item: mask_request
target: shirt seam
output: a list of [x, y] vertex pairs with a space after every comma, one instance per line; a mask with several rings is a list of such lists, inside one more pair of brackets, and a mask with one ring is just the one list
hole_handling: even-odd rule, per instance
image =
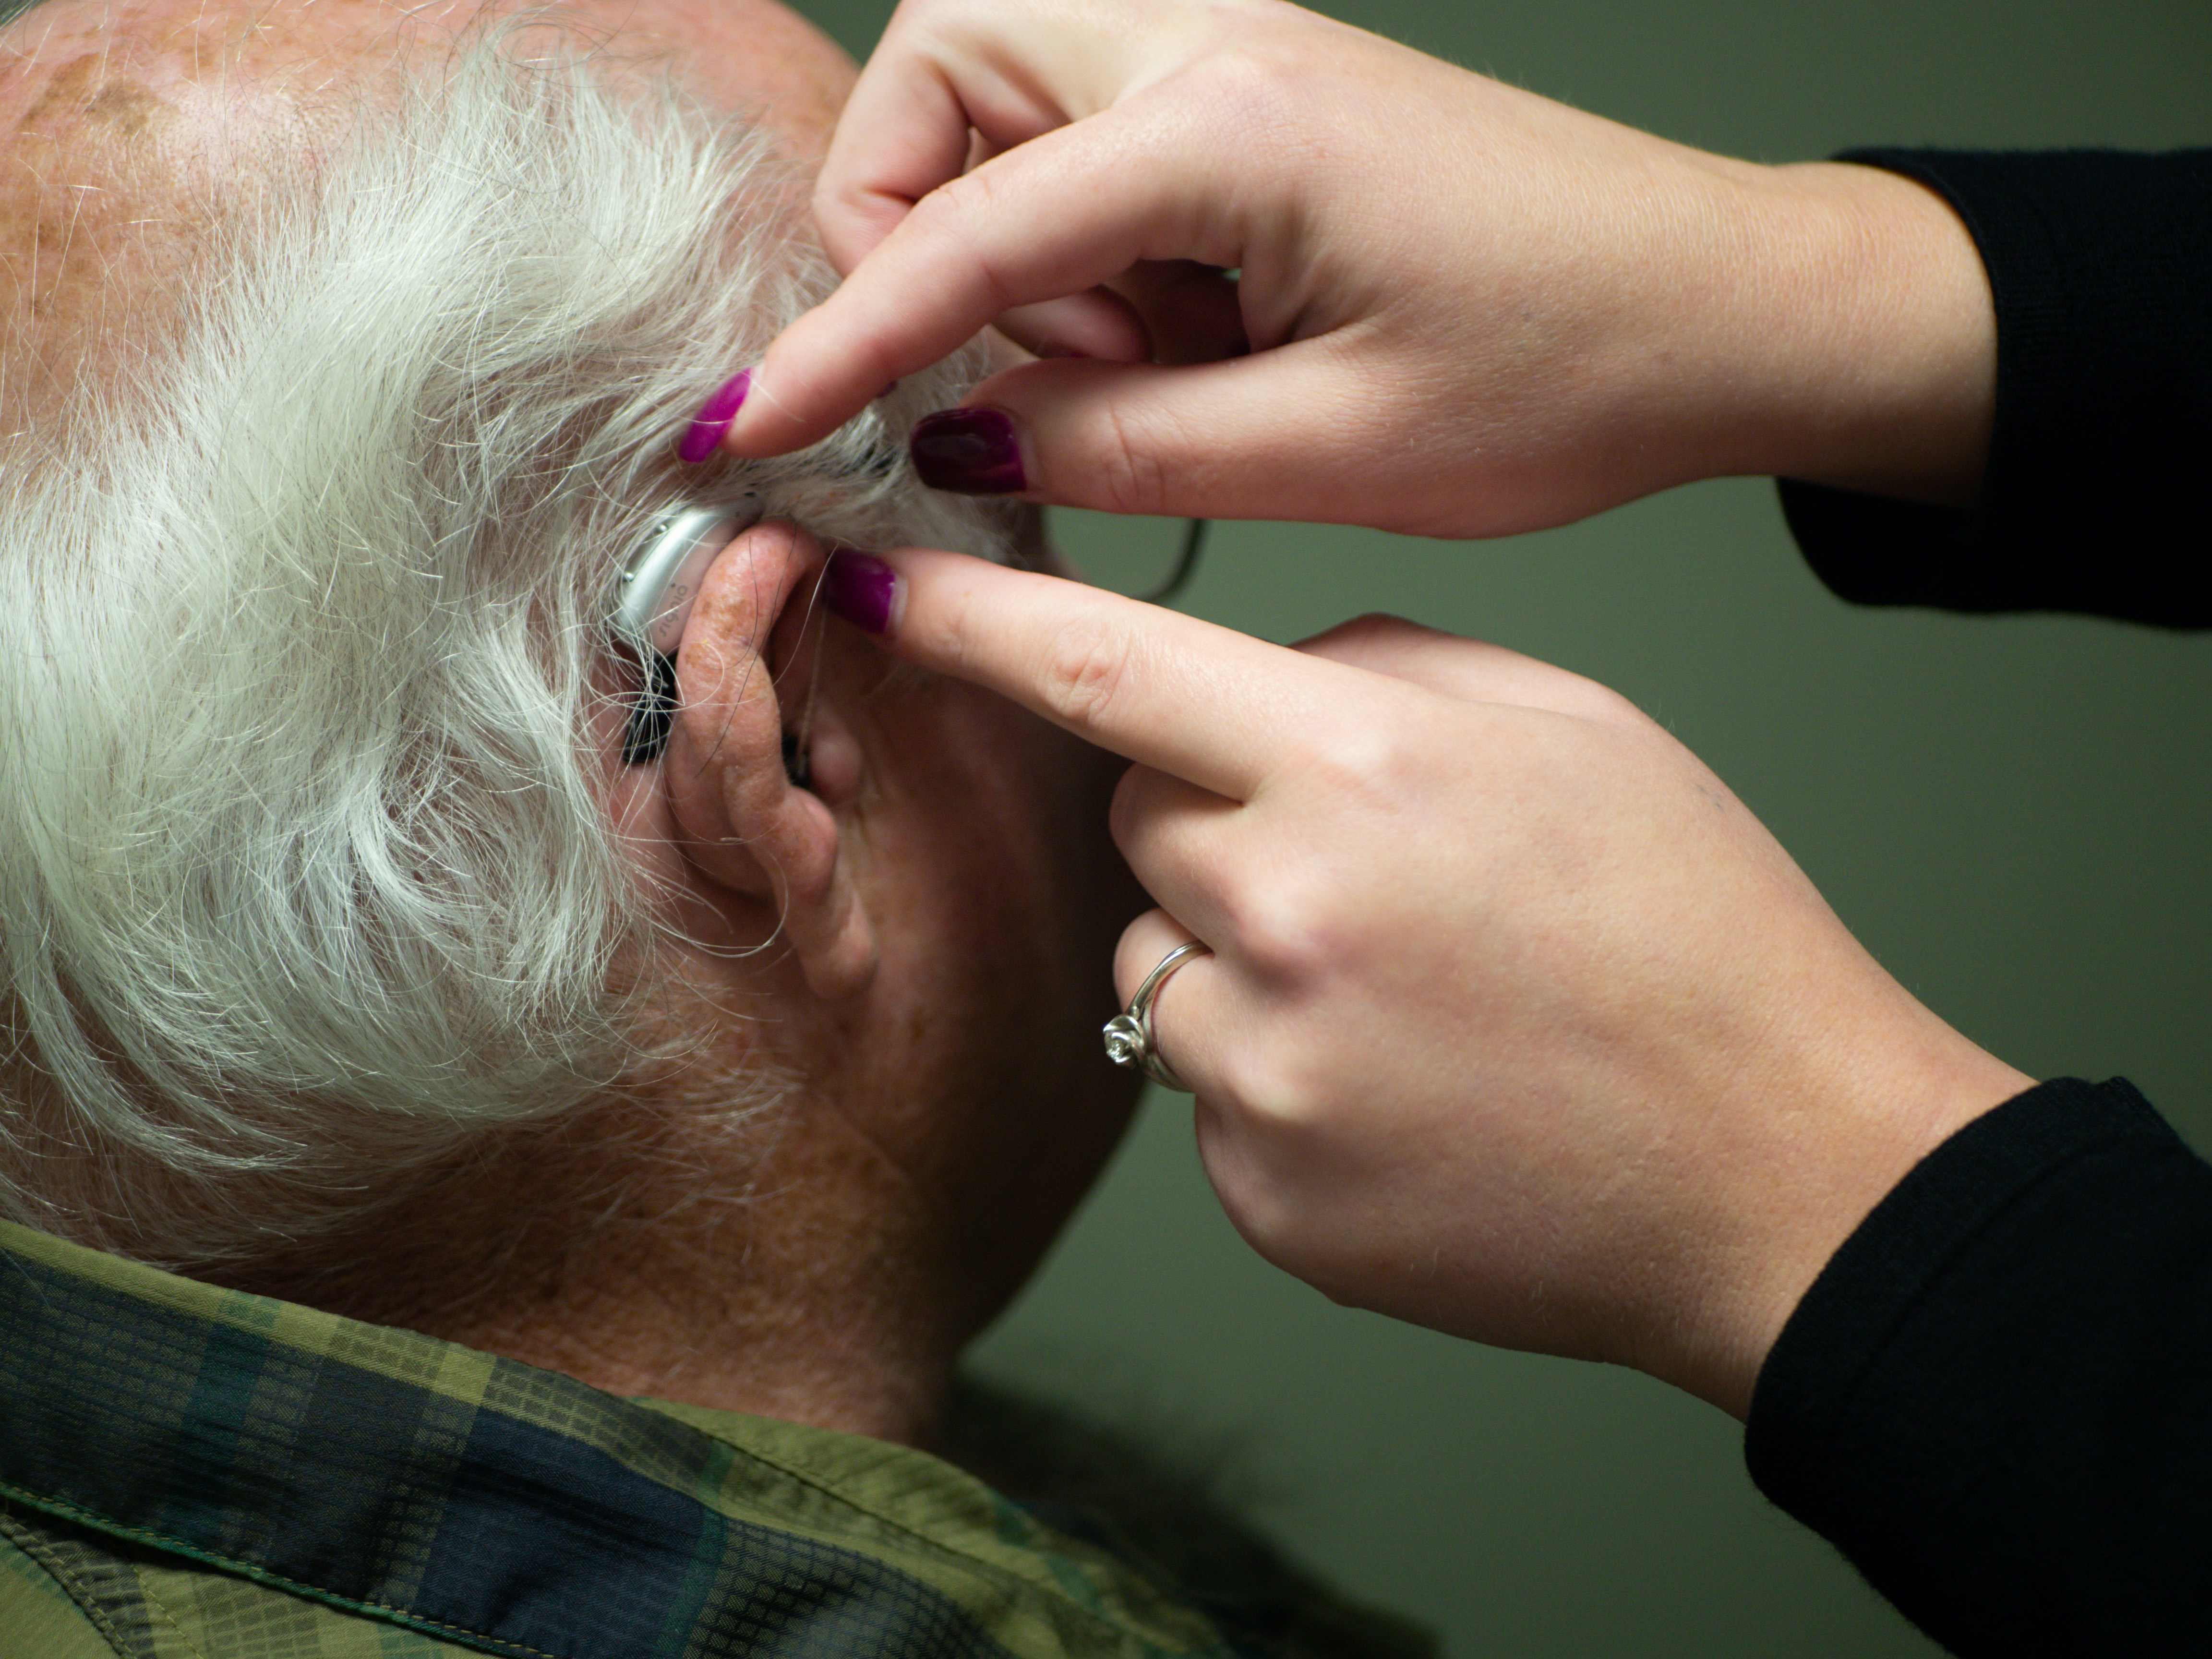
[[147, 1583], [143, 1575], [134, 1573], [140, 1593], [149, 1607], [159, 1613], [180, 1644], [193, 1659], [207, 1659], [205, 1653], [185, 1632], [177, 1618], [154, 1587]]
[[[773, 1455], [686, 1421], [684, 1425], [766, 1465], [828, 1498], [874, 1518], [904, 1538], [933, 1553], [951, 1556], [977, 1571], [1019, 1585], [1026, 1590], [1048, 1592], [1092, 1624], [1118, 1638], [1135, 1641], [1150, 1650], [1157, 1645], [1127, 1621], [1113, 1620], [1071, 1595], [1055, 1583], [1026, 1577], [1011, 1567], [918, 1529], [914, 1524], [886, 1513], [805, 1470], [795, 1467]], [[1210, 1615], [1191, 1609], [1218, 1640], [1223, 1638], [1218, 1624]], [[1029, 1524], [1057, 1533], [1033, 1516], [1024, 1516]]]
[[132, 1541], [146, 1544], [275, 1588], [369, 1615], [384, 1614], [395, 1623], [445, 1634], [532, 1659], [559, 1659], [558, 1656], [540, 1649], [425, 1616], [390, 1604], [347, 1597], [249, 1564], [224, 1557], [180, 1539], [110, 1519], [87, 1507], [63, 1499], [44, 1498], [11, 1483], [0, 1482], [0, 1492], [40, 1510]]
[[70, 1601], [119, 1659], [130, 1659], [130, 1651], [115, 1625], [83, 1580], [70, 1568], [50, 1557], [35, 1532], [12, 1516], [0, 1514], [0, 1534], [4, 1534], [61, 1587]]

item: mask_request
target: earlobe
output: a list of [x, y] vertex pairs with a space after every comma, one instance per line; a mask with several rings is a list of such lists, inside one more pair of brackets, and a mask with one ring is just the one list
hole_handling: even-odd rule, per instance
[[749, 902], [763, 914], [763, 937], [788, 939], [815, 994], [830, 999], [854, 995], [872, 979], [878, 957], [870, 921], [851, 874], [836, 815], [817, 794], [795, 785], [785, 763], [785, 724], [776, 685], [780, 667], [793, 683], [805, 684], [805, 673], [774, 661], [771, 642], [790, 596], [819, 573], [824, 554], [811, 537], [787, 524], [771, 522], [741, 535], [712, 565], [684, 630], [678, 660], [679, 702], [661, 769], [682, 851], [702, 879], [738, 906]]

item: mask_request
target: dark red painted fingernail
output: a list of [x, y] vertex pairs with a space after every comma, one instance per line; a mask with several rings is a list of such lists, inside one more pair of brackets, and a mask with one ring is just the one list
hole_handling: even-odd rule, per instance
[[917, 473], [931, 489], [975, 495], [1017, 493], [1028, 487], [1013, 422], [1006, 411], [988, 407], [964, 407], [933, 412], [916, 422], [909, 437], [909, 449]]
[[678, 446], [679, 460], [695, 465], [711, 456], [742, 407], [750, 387], [751, 370], [742, 371], [718, 389], [697, 414]]
[[822, 589], [823, 601], [832, 611], [867, 632], [880, 635], [890, 632], [897, 591], [897, 575], [891, 565], [872, 555], [841, 549], [832, 554], [825, 571]]

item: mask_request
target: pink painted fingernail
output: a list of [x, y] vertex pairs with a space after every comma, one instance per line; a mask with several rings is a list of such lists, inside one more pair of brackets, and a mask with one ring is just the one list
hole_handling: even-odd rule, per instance
[[743, 406], [750, 386], [751, 370], [740, 371], [712, 395], [693, 421], [678, 446], [679, 460], [695, 465], [711, 456]]
[[872, 555], [841, 549], [832, 554], [826, 568], [823, 586], [823, 599], [831, 611], [866, 632], [882, 636], [890, 631], [897, 590], [897, 574], [889, 563]]

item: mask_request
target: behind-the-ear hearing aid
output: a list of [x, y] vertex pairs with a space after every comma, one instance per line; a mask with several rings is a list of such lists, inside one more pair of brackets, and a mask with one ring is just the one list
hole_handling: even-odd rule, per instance
[[626, 764], [642, 764], [659, 758], [667, 742], [678, 696], [675, 658], [690, 609], [712, 561], [735, 537], [760, 520], [765, 511], [761, 497], [747, 495], [722, 504], [684, 506], [657, 521], [621, 573], [613, 620], [616, 635], [635, 653], [645, 682], [633, 703], [624, 735], [623, 757]]

